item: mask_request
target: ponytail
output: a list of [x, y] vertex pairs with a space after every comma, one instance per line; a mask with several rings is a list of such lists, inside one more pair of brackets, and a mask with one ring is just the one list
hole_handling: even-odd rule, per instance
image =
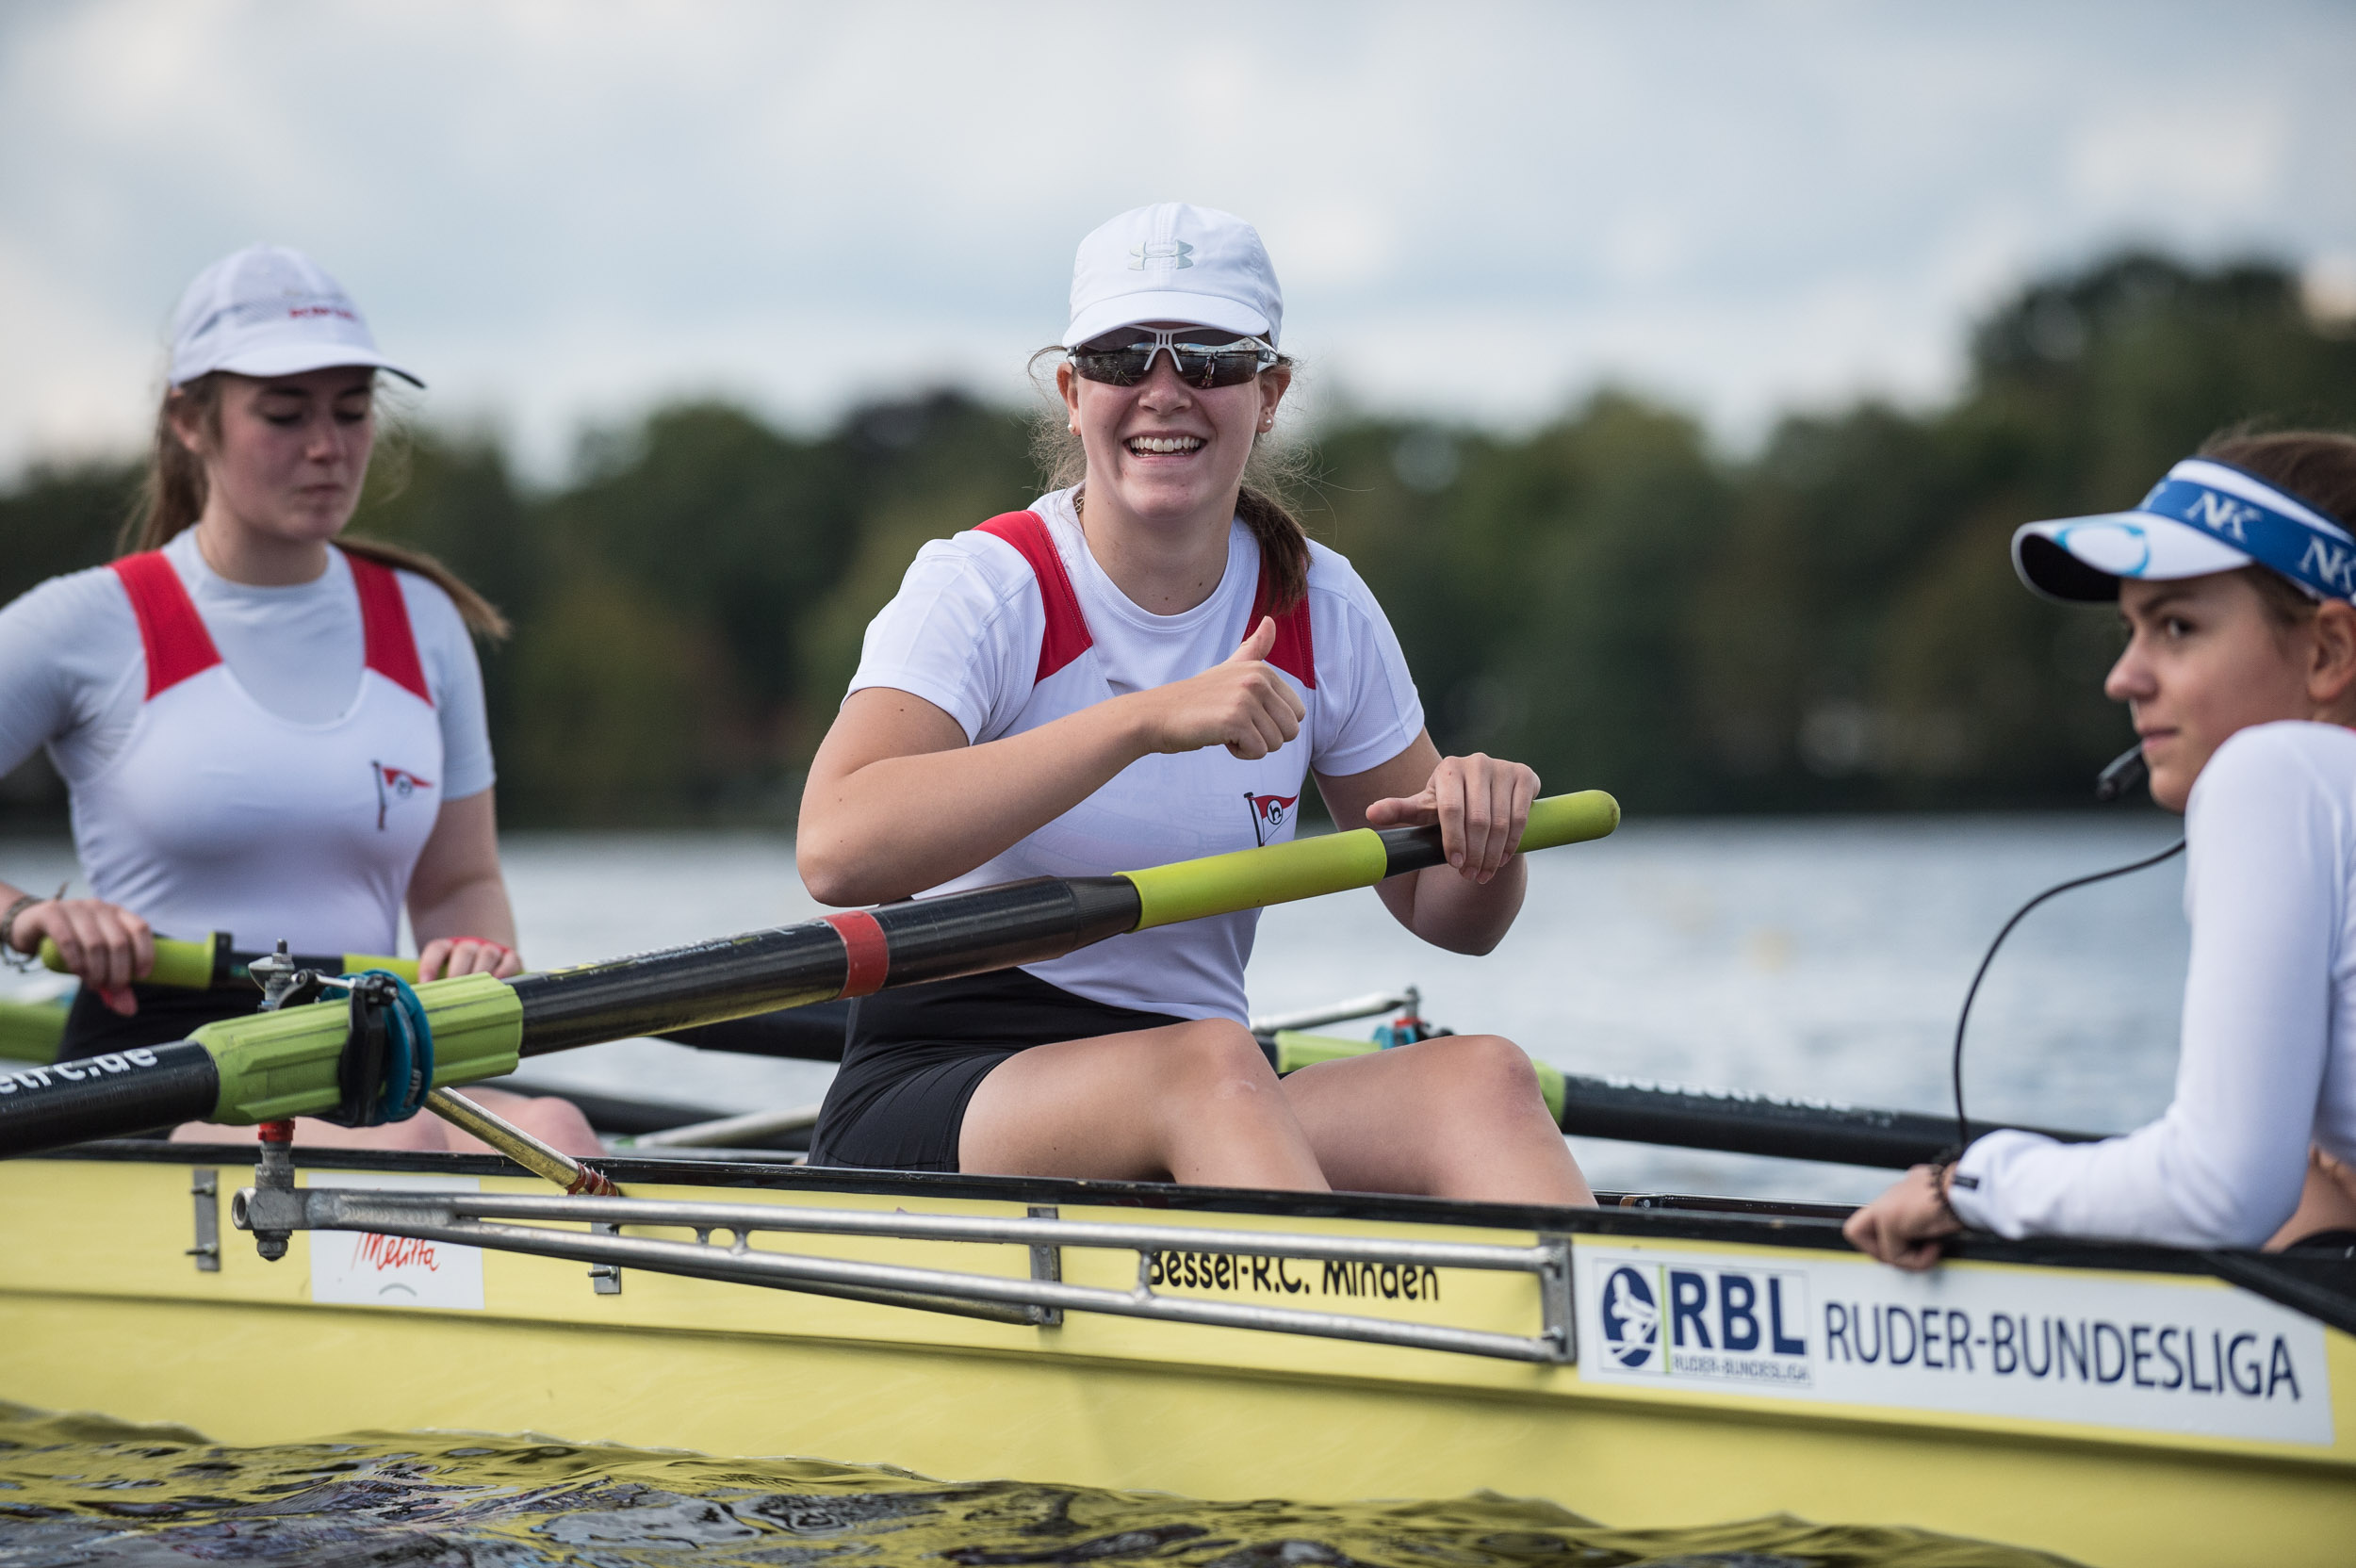
[[117, 536], [119, 557], [157, 549], [198, 521], [207, 498], [208, 483], [202, 458], [181, 439], [175, 428], [175, 414], [189, 414], [210, 442], [218, 443], [221, 426], [220, 372], [209, 372], [166, 391], [156, 416], [146, 472], [132, 508]]
[[[1306, 532], [1295, 514], [1275, 495], [1246, 482], [1238, 492], [1237, 514], [1260, 543], [1264, 571], [1268, 574], [1268, 605], [1270, 612], [1281, 616], [1294, 608], [1305, 596], [1310, 562]], [[1260, 461], [1257, 446], [1246, 472]]]
[[[167, 390], [159, 405], [146, 474], [116, 541], [118, 557], [156, 550], [200, 520], [208, 497], [208, 482], [204, 458], [182, 440], [175, 425], [175, 416], [189, 418], [201, 431], [208, 445], [218, 445], [221, 432], [221, 372], [211, 372]], [[505, 615], [441, 562], [426, 552], [375, 539], [347, 534], [333, 542], [348, 554], [427, 578], [450, 596], [468, 629], [488, 642], [504, 641], [513, 629]]]
[[413, 572], [429, 580], [449, 596], [469, 630], [492, 644], [509, 638], [513, 627], [501, 612], [431, 553], [367, 536], [345, 533], [334, 543], [349, 555], [397, 569]]

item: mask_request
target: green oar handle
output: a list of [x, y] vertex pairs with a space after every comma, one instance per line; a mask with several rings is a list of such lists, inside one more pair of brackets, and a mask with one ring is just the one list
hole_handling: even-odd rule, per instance
[[[153, 968], [140, 983], [190, 989], [208, 989], [214, 983], [217, 945], [214, 939], [198, 942], [158, 937], [154, 939], [155, 958]], [[72, 973], [55, 939], [43, 936], [39, 948], [39, 960], [48, 971], [59, 973]]]
[[[262, 955], [230, 951], [226, 941], [216, 933], [201, 942], [160, 937], [154, 939], [155, 963], [142, 984], [193, 989], [207, 989], [217, 985], [245, 982], [248, 965]], [[345, 954], [330, 956], [292, 956], [295, 966], [333, 974], [353, 973], [371, 969], [386, 970], [414, 984], [418, 980], [416, 959], [365, 955]], [[40, 962], [53, 972], [69, 972], [61, 953], [52, 938], [43, 937], [39, 951]]]
[[[1373, 885], [1392, 875], [1442, 864], [1446, 858], [1438, 827], [1359, 829], [1122, 874], [1138, 889], [1143, 909], [1137, 930]], [[1602, 791], [1588, 791], [1534, 801], [1518, 848], [1525, 853], [1604, 837], [1615, 829], [1621, 817], [1617, 801]]]

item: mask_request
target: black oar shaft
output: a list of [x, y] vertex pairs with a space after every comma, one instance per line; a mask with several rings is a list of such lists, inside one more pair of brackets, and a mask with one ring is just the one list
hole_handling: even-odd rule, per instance
[[[1565, 1074], [1562, 1128], [1567, 1134], [1608, 1139], [1895, 1169], [1930, 1162], [1953, 1148], [1956, 1125], [1951, 1117], [1861, 1107], [1801, 1104], [1759, 1097], [1706, 1094]], [[2090, 1142], [2106, 1135], [2028, 1128], [2063, 1142]], [[1974, 1138], [2012, 1123], [1973, 1123]]]
[[[529, 1056], [630, 1036], [658, 1034], [902, 986], [1046, 961], [1137, 927], [1146, 912], [1139, 886], [1191, 874], [1192, 863], [1123, 875], [1034, 879], [830, 916], [823, 920], [516, 979], [514, 984], [524, 1007], [521, 1054]], [[1395, 875], [1440, 864], [1446, 858], [1437, 827], [1387, 829], [1372, 835], [1377, 874]]]
[[1138, 891], [1129, 880], [1118, 877], [1064, 879], [1042, 878], [839, 915], [820, 921], [549, 973], [521, 976], [514, 984], [523, 1009], [521, 1055], [533, 1055], [608, 1039], [669, 1031], [922, 982], [1044, 961], [1132, 928], [1138, 919]]
[[220, 1093], [217, 1061], [204, 1046], [186, 1041], [100, 1054], [72, 1061], [25, 1069], [0, 1077], [0, 1152], [29, 1152], [100, 1137], [126, 1135], [211, 1116]]

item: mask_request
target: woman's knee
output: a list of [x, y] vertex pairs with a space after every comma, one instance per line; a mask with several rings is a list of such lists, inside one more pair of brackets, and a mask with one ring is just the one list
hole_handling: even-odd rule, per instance
[[1253, 1036], [1245, 1027], [1230, 1020], [1212, 1019], [1177, 1027], [1165, 1054], [1165, 1072], [1175, 1093], [1197, 1101], [1229, 1100], [1274, 1092], [1278, 1088], [1275, 1071]]
[[1511, 1040], [1492, 1035], [1445, 1037], [1418, 1044], [1415, 1050], [1432, 1053], [1433, 1091], [1453, 1106], [1489, 1116], [1543, 1107], [1543, 1098], [1535, 1068], [1527, 1054]]

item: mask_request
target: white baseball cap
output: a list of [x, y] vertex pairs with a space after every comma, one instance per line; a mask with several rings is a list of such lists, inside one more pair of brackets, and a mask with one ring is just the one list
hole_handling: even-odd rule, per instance
[[1065, 347], [1076, 347], [1116, 328], [1157, 320], [1179, 321], [1257, 336], [1275, 345], [1283, 313], [1282, 292], [1256, 229], [1229, 212], [1167, 202], [1124, 212], [1086, 236], [1077, 248]]
[[255, 245], [237, 252], [206, 268], [187, 288], [172, 319], [170, 381], [175, 387], [217, 369], [254, 376], [279, 376], [340, 366], [376, 366], [422, 387], [421, 378], [382, 355], [357, 306], [336, 281], [303, 253], [286, 247]]

